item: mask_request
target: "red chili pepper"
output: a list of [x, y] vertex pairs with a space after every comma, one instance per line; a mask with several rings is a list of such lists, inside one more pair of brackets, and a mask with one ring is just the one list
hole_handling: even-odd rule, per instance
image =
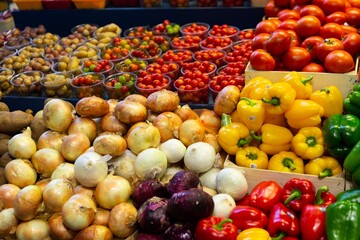
[[214, 240], [236, 240], [236, 238], [238, 234], [236, 226], [232, 224], [232, 220], [220, 217], [210, 216], [210, 217], [202, 219], [197, 223], [195, 234], [195, 239]]
[[295, 212], [288, 208], [282, 203], [277, 203], [272, 208], [269, 216], [268, 227], [267, 229], [271, 237], [277, 237], [274, 239], [281, 239], [285, 236], [289, 236], [296, 237], [300, 234], [300, 228], [299, 221], [295, 213]]
[[282, 190], [281, 186], [274, 181], [262, 181], [256, 185], [250, 193], [249, 205], [258, 209], [266, 213], [269, 213], [272, 207], [277, 203], [281, 201], [281, 196]]
[[268, 220], [267, 216], [260, 210], [250, 206], [236, 206], [231, 212], [229, 218], [232, 220], [234, 225], [240, 230], [244, 230], [250, 228], [256, 227], [259, 228], [266, 228]]
[[331, 204], [335, 202], [336, 202], [336, 197], [334, 194], [330, 193], [329, 188], [328, 186], [323, 186], [319, 188], [316, 194], [316, 205], [320, 205], [326, 207]]
[[294, 178], [292, 178], [284, 184], [281, 199], [286, 206], [287, 206], [291, 209], [297, 212], [300, 212], [305, 205], [308, 204], [314, 204], [315, 200], [315, 193], [316, 189], [312, 182], [306, 179]]

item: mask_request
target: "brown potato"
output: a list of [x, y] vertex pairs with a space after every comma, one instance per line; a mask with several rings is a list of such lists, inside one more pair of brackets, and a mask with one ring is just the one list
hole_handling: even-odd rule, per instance
[[7, 151], [8, 153], [8, 143], [9, 139], [3, 139], [1, 140], [0, 141], [0, 155], [2, 155], [6, 153]]
[[45, 122], [43, 118], [35, 117], [34, 116], [33, 120], [30, 125], [32, 135], [31, 133], [32, 140], [33, 138], [36, 142], [37, 141], [41, 134], [48, 130], [48, 128], [46, 126]]
[[2, 133], [11, 134], [18, 133], [23, 129], [27, 127], [32, 123], [33, 117], [32, 115], [20, 110], [10, 112], [6, 111], [0, 111], [0, 128], [2, 132]]
[[9, 112], [10, 110], [6, 103], [2, 102], [0, 102], [0, 111], [5, 111]]

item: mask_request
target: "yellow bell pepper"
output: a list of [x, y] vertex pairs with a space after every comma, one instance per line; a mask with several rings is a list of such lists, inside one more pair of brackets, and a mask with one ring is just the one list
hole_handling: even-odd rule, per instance
[[265, 111], [274, 114], [282, 114], [290, 108], [294, 102], [296, 95], [296, 91], [292, 88], [290, 84], [286, 82], [278, 82], [271, 85], [266, 92], [264, 98], [263, 96], [262, 100], [265, 104]]
[[304, 170], [306, 175], [307, 174], [316, 175], [320, 177], [321, 178], [325, 177], [329, 177], [335, 175], [341, 174], [343, 171], [341, 166], [337, 159], [334, 158], [329, 156], [322, 156], [311, 160], [306, 164]]
[[328, 117], [333, 114], [341, 114], [343, 111], [343, 96], [341, 92], [338, 87], [334, 86], [328, 86], [330, 87], [323, 88], [319, 90], [315, 91], [311, 94], [309, 99], [317, 103], [323, 107], [324, 108], [324, 112], [323, 117]]
[[231, 155], [236, 155], [236, 153], [240, 147], [244, 146], [250, 143], [252, 139], [249, 129], [243, 124], [241, 123], [231, 122], [231, 119], [229, 115], [223, 113], [222, 118], [222, 126], [219, 131], [218, 134], [218, 141], [220, 145], [224, 150], [227, 153]]
[[311, 100], [296, 99], [294, 102], [290, 109], [289, 109], [285, 112], [285, 116], [290, 127], [297, 129], [299, 129], [303, 127], [309, 127], [318, 126], [320, 125], [322, 120], [322, 116], [324, 115], [324, 109], [321, 105]]
[[265, 115], [264, 124], [267, 123], [268, 123], [280, 126], [286, 127], [288, 126], [287, 121], [284, 114], [276, 114], [266, 113]]
[[260, 147], [259, 145], [260, 150], [261, 150], [270, 155], [276, 154], [282, 151], [286, 151], [290, 150], [291, 146], [291, 141], [293, 137], [292, 133], [288, 128], [272, 124], [264, 124], [261, 128], [260, 132], [262, 133], [259, 135], [255, 135], [254, 131], [250, 131], [252, 137], [256, 140], [261, 142]]
[[253, 227], [254, 228], [249, 228], [240, 232], [236, 239], [237, 240], [271, 240], [271, 238], [269, 234], [265, 229]]
[[237, 165], [239, 166], [251, 168], [266, 169], [267, 169], [268, 163], [268, 155], [257, 147], [253, 146], [246, 146], [248, 147], [239, 148], [239, 150], [237, 151], [235, 160]]
[[230, 115], [232, 123], [233, 122], [238, 122], [243, 123], [242, 118], [238, 110], [236, 108]]
[[296, 135], [292, 138], [291, 144], [291, 148], [297, 155], [303, 159], [311, 160], [321, 156], [324, 154], [324, 141], [323, 134], [321, 128], [317, 127], [305, 127], [300, 129]]
[[288, 151], [283, 151], [279, 153], [272, 156], [269, 161], [268, 165], [268, 169], [271, 170], [285, 172], [300, 173], [304, 173], [304, 164], [303, 159], [297, 156], [294, 152]]
[[309, 99], [309, 98], [313, 91], [313, 87], [311, 83], [309, 82], [314, 78], [311, 76], [304, 78], [302, 74], [298, 72], [294, 71], [292, 71], [283, 77], [281, 80], [290, 84], [292, 88], [296, 91], [296, 99]]
[[265, 108], [262, 101], [260, 100], [254, 100], [247, 98], [241, 98], [237, 105], [237, 109], [238, 113], [240, 116], [242, 121], [246, 126], [249, 130], [251, 130], [258, 131], [261, 127], [263, 124], [265, 117]]
[[264, 94], [267, 90], [272, 84], [271, 81], [263, 77], [259, 76], [254, 78], [253, 78], [248, 81], [245, 85], [241, 92], [240, 97], [246, 97], [252, 99], [261, 100], [264, 96]]

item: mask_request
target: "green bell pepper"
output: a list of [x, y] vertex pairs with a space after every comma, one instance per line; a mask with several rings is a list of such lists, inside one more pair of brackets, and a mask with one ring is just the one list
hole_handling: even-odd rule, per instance
[[333, 114], [325, 120], [322, 127], [325, 143], [325, 147], [327, 152], [332, 156], [340, 160], [344, 160], [350, 152], [360, 139], [360, 122], [359, 118], [352, 114], [344, 114], [346, 115], [338, 114]]
[[360, 240], [360, 204], [352, 202], [346, 201], [339, 201], [341, 202], [336, 202], [326, 207], [326, 232], [328, 240]]
[[360, 189], [358, 188], [353, 189], [347, 190], [336, 195], [336, 200], [337, 202], [342, 201], [347, 201], [351, 202], [358, 203], [360, 204]]
[[351, 175], [353, 181], [356, 185], [360, 185], [360, 141], [357, 142], [357, 143], [352, 149], [345, 159], [343, 166], [344, 170], [349, 174]]
[[356, 83], [353, 87], [353, 88], [344, 100], [344, 109], [345, 113], [348, 113], [353, 114], [359, 118], [360, 118], [360, 83]]

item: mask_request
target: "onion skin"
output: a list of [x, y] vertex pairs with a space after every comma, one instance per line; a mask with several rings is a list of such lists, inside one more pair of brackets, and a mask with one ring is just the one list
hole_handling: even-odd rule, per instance
[[203, 140], [205, 136], [205, 129], [200, 120], [199, 119], [193, 120], [195, 119], [191, 119], [184, 121], [180, 126], [179, 133], [179, 137], [180, 141], [184, 143], [184, 145], [188, 147], [190, 145], [194, 143], [199, 142]]
[[171, 112], [177, 109], [180, 103], [180, 99], [177, 93], [174, 92], [170, 90], [164, 89], [163, 90], [157, 91], [150, 94], [147, 98], [146, 104], [148, 108], [152, 111], [156, 113], [161, 113], [166, 111], [170, 111]]
[[4, 184], [0, 186], [0, 210], [1, 210], [14, 207], [14, 200], [16, 196], [16, 195], [20, 190], [21, 189], [17, 186], [13, 184]]
[[189, 119], [199, 119], [199, 118], [198, 114], [194, 111], [187, 105], [183, 105], [183, 106], [177, 108], [174, 112], [175, 113], [181, 117], [182, 121], [185, 121]]
[[46, 125], [49, 129], [62, 133], [66, 132], [72, 122], [75, 115], [74, 114], [73, 109], [69, 103], [63, 100], [59, 99], [52, 99], [46, 103], [43, 109], [43, 117]]
[[63, 138], [63, 141], [61, 149], [61, 153], [66, 160], [72, 162], [73, 162], [90, 147], [90, 141], [88, 137], [84, 134], [79, 132], [71, 134]]
[[55, 239], [68, 240], [73, 240], [76, 235], [78, 233], [72, 230], [71, 230], [64, 225], [63, 222], [61, 213], [59, 212], [60, 213], [56, 213], [52, 214], [49, 218], [48, 221], [50, 228], [50, 232], [51, 236], [55, 237]]
[[111, 132], [116, 133], [121, 135], [125, 135], [127, 132], [129, 128], [130, 127], [126, 124], [118, 120], [112, 112], [109, 112], [102, 117], [100, 121], [100, 127], [103, 133], [104, 132]]
[[116, 99], [108, 99], [107, 101], [109, 105], [109, 113], [115, 112], [114, 111], [116, 106], [118, 102], [118, 100]]
[[42, 191], [40, 187], [35, 185], [30, 185], [21, 189], [17, 195], [16, 196], [14, 202], [14, 210], [16, 217], [24, 221], [27, 221], [33, 219], [37, 214], [38, 208], [42, 201]]
[[240, 90], [237, 86], [233, 85], [229, 85], [225, 87], [220, 91], [215, 99], [214, 106], [214, 112], [219, 116], [220, 116], [224, 113], [228, 114], [230, 115], [236, 108], [240, 98]]
[[46, 186], [51, 180], [51, 178], [43, 178], [45, 179], [38, 180], [35, 184], [35, 185], [40, 187], [43, 192]]
[[95, 214], [94, 219], [91, 224], [92, 225], [99, 225], [108, 226], [110, 214], [110, 210], [108, 210], [101, 208], [97, 208], [97, 210]]
[[203, 109], [200, 113], [200, 119], [205, 129], [206, 133], [217, 134], [221, 127], [221, 118], [212, 110], [207, 109]]
[[145, 106], [139, 102], [130, 101], [124, 99], [117, 104], [115, 108], [114, 114], [117, 119], [122, 122], [128, 124], [133, 124], [139, 122], [145, 121], [147, 117], [148, 114], [146, 106]]
[[145, 106], [146, 107], [147, 98], [144, 96], [140, 94], [132, 94], [128, 96], [123, 100], [129, 101], [138, 102]]
[[62, 141], [65, 136], [68, 136], [65, 134], [61, 133], [51, 130], [49, 130], [40, 135], [40, 136], [37, 142], [37, 147], [38, 149], [47, 148], [52, 148], [60, 152], [61, 150]]
[[75, 175], [74, 164], [72, 163], [65, 162], [56, 167], [51, 176], [51, 180], [53, 180], [59, 178], [63, 178], [67, 179], [72, 183], [73, 187], [77, 186], [78, 184], [77, 179], [76, 181]]
[[86, 117], [95, 118], [100, 117], [104, 115], [109, 112], [110, 106], [109, 108], [109, 103], [104, 99], [96, 96], [92, 96], [90, 97], [86, 97], [81, 99], [76, 103], [75, 108], [77, 113], [82, 117]]
[[159, 130], [156, 127], [146, 123], [144, 124], [140, 124], [136, 127], [130, 130], [129, 131], [126, 137], [126, 139], [128, 147], [133, 153], [138, 154], [144, 150], [150, 148], [155, 148], [159, 146], [161, 138]]
[[126, 238], [135, 232], [135, 231], [137, 227], [136, 225], [137, 221], [137, 210], [134, 205], [129, 202], [125, 202], [117, 205], [111, 209], [109, 220], [109, 227], [112, 233], [117, 237], [122, 238]]
[[178, 115], [172, 112], [162, 112], [157, 116], [153, 122], [153, 125], [158, 128], [160, 133], [161, 139], [161, 143], [173, 138], [178, 138], [179, 136], [179, 129], [183, 121], [181, 119]]
[[18, 224], [18, 221], [14, 213], [14, 209], [12, 208], [8, 208], [1, 211], [0, 212], [0, 220], [1, 218], [0, 225], [0, 237], [5, 237], [4, 239], [8, 239], [5, 236], [12, 234], [13, 234], [16, 232], [16, 228]]
[[127, 143], [125, 139], [121, 136], [116, 134], [106, 134], [98, 136], [94, 139], [93, 145], [95, 152], [100, 153], [98, 154], [104, 155], [108, 154], [112, 156], [119, 156], [123, 154], [127, 148]]
[[74, 194], [73, 190], [73, 186], [69, 180], [62, 178], [58, 178], [60, 179], [55, 179], [48, 183], [45, 188], [43, 192], [43, 199], [46, 209], [51, 211], [52, 212], [61, 212], [63, 206], [66, 201]]
[[99, 225], [92, 225], [85, 228], [78, 233], [74, 239], [75, 240], [92, 240], [96, 239], [107, 240], [111, 240], [113, 239], [113, 235], [109, 228], [105, 226]]
[[29, 185], [35, 184], [37, 177], [36, 171], [35, 170], [32, 164], [29, 160], [25, 159], [15, 159], [11, 161], [5, 166], [5, 177], [8, 183], [14, 184], [20, 188], [23, 188]]
[[31, 161], [36, 171], [40, 174], [42, 178], [46, 178], [51, 177], [51, 175], [56, 168], [65, 161], [61, 153], [54, 149], [50, 148], [44, 148], [37, 151], [36, 151], [34, 155], [32, 156]]
[[18, 240], [27, 240], [50, 239], [50, 228], [49, 224], [46, 220], [38, 219], [32, 219], [34, 220], [23, 222], [21, 222], [18, 226], [16, 232], [16, 236]]
[[203, 141], [204, 142], [208, 143], [209, 144], [214, 147], [216, 153], [219, 153], [222, 149], [222, 148], [217, 139], [217, 134], [207, 133], [206, 133], [204, 138]]
[[89, 139], [92, 142], [95, 138], [97, 134], [97, 125], [94, 120], [88, 117], [75, 117], [68, 130], [68, 134], [70, 134], [80, 132], [85, 134]]

